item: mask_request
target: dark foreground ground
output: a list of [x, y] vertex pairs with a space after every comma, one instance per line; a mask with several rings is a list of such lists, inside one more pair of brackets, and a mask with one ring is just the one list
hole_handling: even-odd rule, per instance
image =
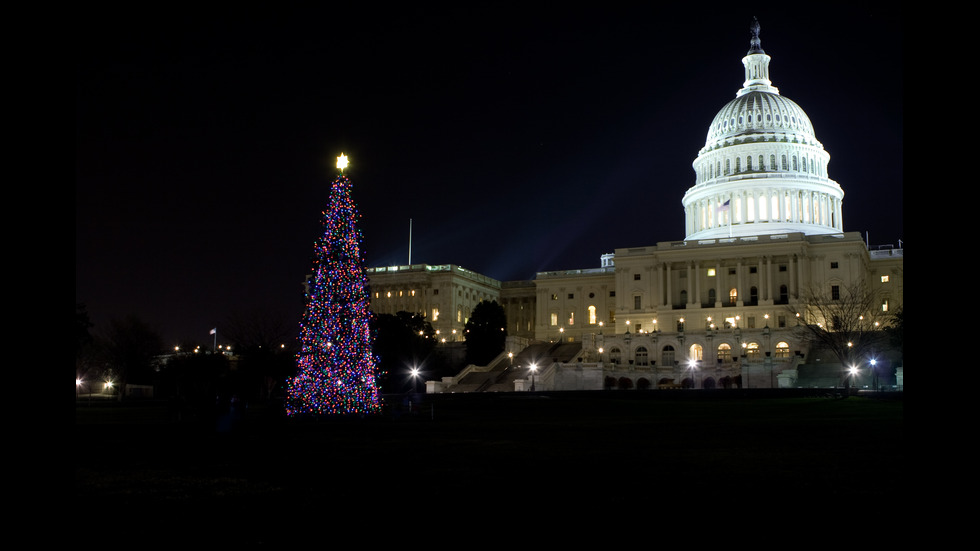
[[844, 399], [783, 394], [741, 394], [734, 391], [653, 391], [425, 396], [408, 413], [406, 396], [388, 396], [383, 416], [315, 421], [287, 419], [271, 407], [252, 407], [240, 412], [177, 419], [166, 403], [146, 402], [127, 404], [78, 402], [75, 423], [75, 506], [78, 528], [92, 529], [104, 518], [112, 541], [228, 544], [275, 547], [298, 544], [338, 545], [344, 533], [376, 543], [468, 537], [480, 541], [546, 533], [553, 537], [615, 533], [698, 533], [702, 531], [837, 531], [855, 521], [877, 530], [893, 529], [905, 508], [907, 469], [904, 441], [904, 403], [901, 395], [855, 396]]

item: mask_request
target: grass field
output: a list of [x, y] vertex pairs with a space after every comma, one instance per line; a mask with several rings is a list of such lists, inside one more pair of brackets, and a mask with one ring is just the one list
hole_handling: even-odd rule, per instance
[[614, 519], [641, 512], [652, 514], [688, 507], [698, 517], [737, 513], [750, 505], [766, 515], [874, 505], [876, 516], [897, 512], [904, 502], [905, 472], [903, 398], [744, 397], [732, 394], [689, 391], [684, 393], [616, 392], [426, 396], [408, 413], [405, 397], [388, 397], [385, 415], [361, 419], [287, 420], [268, 408], [251, 408], [237, 419], [226, 416], [177, 422], [164, 405], [80, 404], [75, 411], [75, 505], [97, 507], [135, 525], [141, 517], [157, 519], [148, 527], [171, 526], [160, 537], [205, 530], [244, 542], [281, 541], [289, 527], [314, 518], [338, 527], [370, 519], [382, 526], [412, 517], [414, 523], [490, 522], [505, 511], [529, 508], [543, 515], [612, 513]]

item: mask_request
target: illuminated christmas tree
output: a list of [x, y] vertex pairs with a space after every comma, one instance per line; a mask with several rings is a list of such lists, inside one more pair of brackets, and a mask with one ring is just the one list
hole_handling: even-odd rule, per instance
[[323, 214], [323, 235], [316, 243], [313, 275], [308, 289], [307, 304], [301, 327], [297, 374], [287, 382], [288, 399], [286, 408], [289, 415], [360, 414], [379, 412], [381, 407], [375, 357], [372, 350], [372, 335], [369, 324], [370, 317], [366, 275], [361, 256], [361, 233], [357, 226], [359, 215], [351, 196], [352, 183], [342, 170], [347, 167], [347, 157], [342, 154], [338, 159], [337, 168], [341, 170], [333, 183], [328, 208]]

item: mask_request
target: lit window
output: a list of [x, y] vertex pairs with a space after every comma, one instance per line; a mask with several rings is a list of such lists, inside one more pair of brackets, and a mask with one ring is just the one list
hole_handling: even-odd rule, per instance
[[575, 320], [574, 316], [574, 312], [571, 312], [569, 315], [569, 319], [568, 321], [569, 325], [574, 325], [574, 320]]
[[775, 358], [782, 360], [788, 359], [790, 355], [789, 352], [789, 345], [785, 342], [780, 342], [776, 344], [775, 354]]
[[721, 363], [732, 363], [732, 352], [731, 347], [728, 343], [723, 343], [718, 346], [717, 352], [717, 356]]
[[551, 313], [550, 320], [550, 325], [553, 326], [557, 326], [558, 324], [558, 314], [556, 313]]
[[589, 315], [589, 323], [590, 325], [594, 325], [597, 323], [596, 308], [594, 305], [588, 307]]
[[432, 311], [432, 320], [433, 322], [438, 321], [439, 316], [439, 312], [438, 308], [433, 308]]
[[707, 276], [710, 277], [714, 277], [716, 274], [716, 272], [714, 268], [709, 268], [707, 271]]
[[881, 309], [882, 312], [887, 312], [889, 308], [889, 304], [888, 299], [884, 299], [882, 302]]
[[889, 282], [889, 277], [888, 275], [885, 275], [881, 276], [881, 281], [882, 283], [886, 283]]

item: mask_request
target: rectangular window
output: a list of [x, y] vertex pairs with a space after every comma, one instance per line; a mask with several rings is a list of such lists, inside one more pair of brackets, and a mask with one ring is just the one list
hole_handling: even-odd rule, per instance
[[831, 269], [837, 269], [838, 267], [838, 262], [834, 261], [835, 262], [831, 262]]
[[889, 276], [887, 275], [882, 275], [881, 277], [881, 281], [882, 283], [886, 283], [889, 282]]
[[639, 274], [634, 274], [633, 277], [634, 280], [639, 280], [641, 279], [641, 275]]
[[573, 293], [569, 293], [567, 296], [568, 299], [570, 300], [574, 298], [574, 294]]
[[707, 277], [715, 277], [716, 273], [715, 269], [713, 268], [709, 268], [707, 271]]
[[887, 298], [882, 301], [881, 310], [883, 312], [888, 312], [889, 307], [889, 303]]
[[439, 316], [439, 312], [438, 308], [433, 308], [432, 311], [432, 315], [431, 317], [433, 322], [438, 321]]
[[615, 291], [609, 291], [609, 297], [615, 297]]
[[835, 285], [834, 284], [831, 288], [831, 296], [832, 300], [839, 300], [840, 298], [840, 290], [839, 286]]
[[635, 296], [634, 299], [634, 309], [637, 310], [641, 309], [641, 297], [639, 296]]
[[558, 300], [558, 295], [556, 294], [552, 294], [551, 296], [551, 300], [555, 301]]
[[574, 312], [573, 312], [569, 314], [569, 318], [568, 322], [570, 326], [573, 325], [574, 325]]
[[558, 324], [558, 314], [556, 313], [551, 313], [550, 318], [550, 325], [553, 326], [557, 326]]
[[614, 310], [610, 310], [609, 313], [609, 323], [611, 324], [615, 323], [615, 312]]

